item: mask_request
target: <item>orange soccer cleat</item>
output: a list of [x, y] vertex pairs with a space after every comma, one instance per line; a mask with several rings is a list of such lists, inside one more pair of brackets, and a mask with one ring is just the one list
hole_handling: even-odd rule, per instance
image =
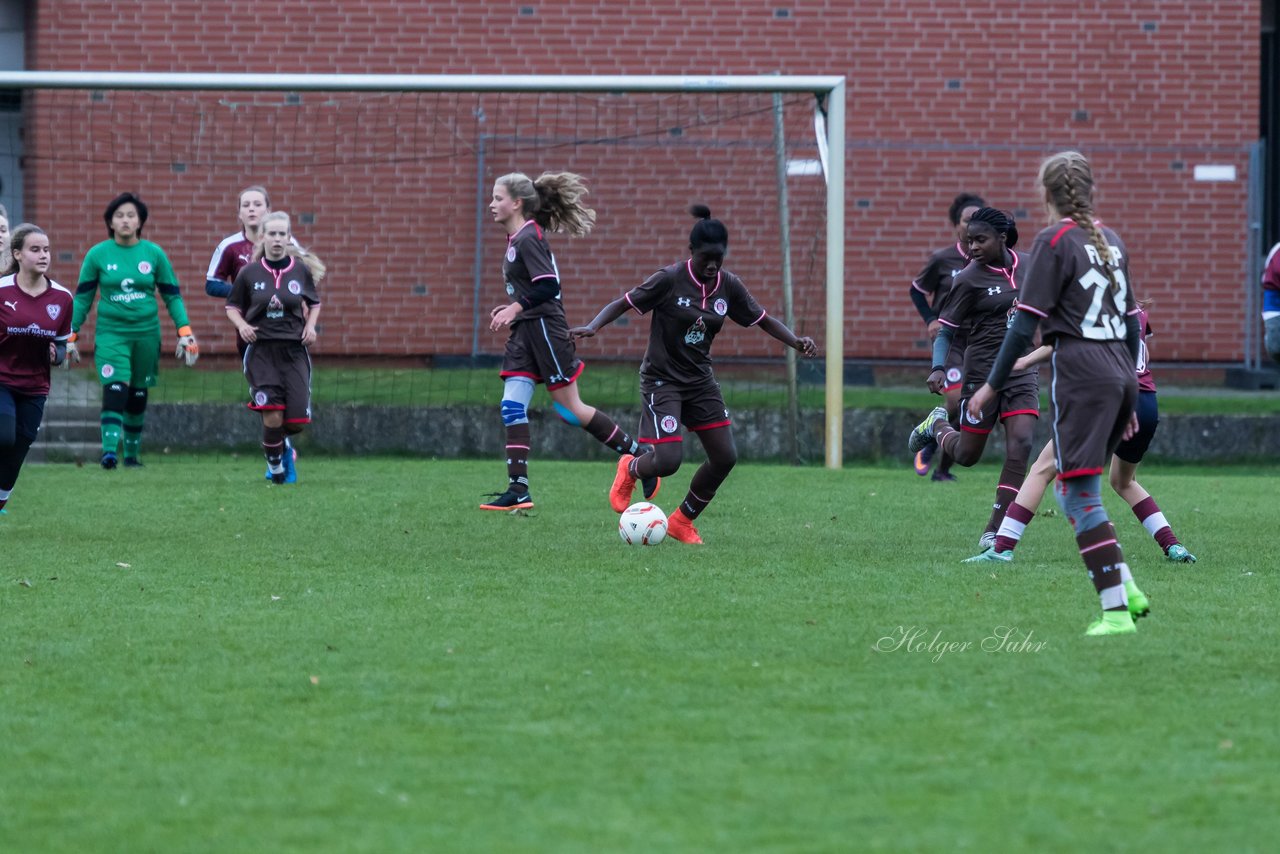
[[681, 542], [689, 544], [704, 544], [692, 521], [685, 515], [681, 509], [677, 509], [668, 517], [667, 526], [667, 535]]
[[624, 454], [619, 459], [616, 474], [609, 495], [611, 508], [616, 512], [623, 513], [630, 505], [636, 482], [635, 477], [631, 475], [629, 468], [630, 464], [635, 457], [629, 454]]

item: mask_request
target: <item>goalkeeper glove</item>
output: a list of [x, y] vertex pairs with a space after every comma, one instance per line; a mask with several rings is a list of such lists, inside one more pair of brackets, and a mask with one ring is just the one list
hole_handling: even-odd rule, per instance
[[175, 353], [175, 358], [184, 359], [187, 366], [192, 367], [197, 361], [199, 354], [199, 348], [190, 326], [183, 326], [178, 331], [178, 338]]
[[68, 340], [66, 346], [66, 356], [60, 366], [65, 370], [70, 370], [73, 363], [79, 363], [81, 359], [76, 342], [78, 336], [73, 331]]

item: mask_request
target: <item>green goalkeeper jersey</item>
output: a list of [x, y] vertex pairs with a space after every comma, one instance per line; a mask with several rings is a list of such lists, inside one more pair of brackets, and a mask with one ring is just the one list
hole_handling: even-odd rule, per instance
[[85, 256], [74, 300], [72, 330], [80, 330], [92, 306], [96, 295], [101, 292], [96, 331], [123, 334], [159, 331], [159, 312], [154, 293], [158, 292], [177, 328], [189, 325], [189, 319], [179, 291], [178, 280], [163, 249], [153, 242], [142, 240], [131, 246], [122, 246], [110, 239], [92, 247]]

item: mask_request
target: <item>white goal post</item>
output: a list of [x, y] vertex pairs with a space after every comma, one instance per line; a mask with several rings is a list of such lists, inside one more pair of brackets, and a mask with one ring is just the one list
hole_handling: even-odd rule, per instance
[[93, 90], [219, 90], [297, 92], [583, 92], [606, 93], [631, 92], [660, 93], [809, 93], [815, 97], [815, 124], [826, 186], [825, 235], [825, 429], [824, 454], [826, 468], [840, 469], [843, 455], [844, 251], [846, 84], [844, 76], [808, 76], [762, 75], [756, 76], [514, 75], [256, 74], [61, 71], [0, 72], [0, 89], [37, 90], [62, 89]]

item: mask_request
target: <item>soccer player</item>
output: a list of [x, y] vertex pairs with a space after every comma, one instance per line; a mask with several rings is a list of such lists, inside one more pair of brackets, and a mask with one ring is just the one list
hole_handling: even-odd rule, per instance
[[1280, 361], [1280, 243], [1277, 243], [1270, 251], [1266, 259], [1262, 279], [1263, 294], [1262, 315], [1264, 326], [1264, 343], [1267, 351], [1273, 360]]
[[1101, 473], [1121, 440], [1132, 437], [1138, 429], [1136, 364], [1140, 353], [1139, 311], [1128, 283], [1128, 256], [1118, 235], [1093, 218], [1093, 175], [1088, 160], [1076, 151], [1066, 151], [1049, 156], [1040, 166], [1039, 179], [1050, 215], [1061, 218], [1036, 235], [1017, 313], [985, 384], [968, 400], [967, 413], [973, 418], [992, 403], [1019, 355], [1025, 352], [1042, 320], [1044, 343], [1052, 346], [1053, 420], [1058, 501], [1074, 530], [1079, 551], [1101, 602], [1102, 616], [1085, 631], [1090, 637], [1136, 633], [1135, 618], [1149, 614], [1149, 601], [1134, 581], [1100, 497]]
[[[237, 214], [242, 230], [224, 238], [215, 249], [206, 276], [206, 294], [225, 301], [239, 272], [251, 263], [255, 249], [261, 238], [261, 225], [263, 217], [271, 210], [269, 195], [265, 187], [254, 185], [242, 189], [238, 195]], [[286, 435], [284, 460], [286, 469], [286, 483], [293, 483], [297, 481], [296, 464], [297, 453]], [[242, 362], [247, 344], [237, 334], [235, 343]], [[263, 477], [268, 480], [272, 479], [269, 468]]]
[[101, 418], [102, 468], [115, 469], [123, 430], [125, 467], [140, 467], [139, 453], [149, 389], [157, 382], [162, 333], [155, 293], [159, 295], [177, 329], [176, 357], [193, 367], [199, 353], [173, 268], [162, 247], [141, 237], [148, 218], [148, 208], [135, 194], [126, 192], [113, 199], [103, 212], [110, 239], [91, 247], [84, 258], [76, 291], [68, 359], [64, 367], [81, 360], [74, 341], [101, 290], [95, 339], [95, 367], [104, 392]]
[[251, 263], [255, 247], [260, 240], [262, 218], [271, 211], [269, 198], [265, 188], [255, 185], [241, 190], [238, 196], [237, 216], [242, 229], [224, 238], [215, 249], [206, 276], [206, 292], [212, 297], [224, 299], [230, 294], [233, 282], [240, 271]]
[[[597, 440], [621, 455], [642, 453], [637, 442], [604, 413], [582, 402], [576, 382], [586, 366], [577, 356], [562, 304], [560, 274], [544, 232], [560, 232], [579, 237], [590, 232], [596, 214], [581, 201], [587, 192], [580, 175], [565, 173], [544, 173], [535, 181], [520, 173], [505, 174], [494, 183], [490, 208], [494, 221], [506, 228], [507, 238], [503, 269], [507, 295], [514, 300], [491, 309], [491, 332], [510, 326], [500, 375], [504, 381], [501, 415], [506, 435], [507, 489], [479, 507], [485, 510], [527, 509], [534, 506], [528, 484], [528, 461], [531, 438], [527, 409], [537, 383], [545, 383], [557, 413], [565, 422], [584, 429]], [[656, 476], [643, 484], [646, 498], [652, 497], [661, 486]]]
[[727, 228], [703, 205], [693, 205], [689, 212], [697, 219], [689, 238], [690, 257], [660, 270], [618, 299], [607, 304], [589, 324], [570, 331], [575, 338], [590, 337], [631, 309], [640, 314], [652, 313], [647, 349], [640, 368], [642, 412], [640, 441], [655, 449], [642, 456], [623, 455], [610, 494], [611, 508], [620, 513], [629, 505], [636, 481], [675, 473], [682, 462], [681, 424], [699, 436], [707, 458], [695, 473], [684, 500], [668, 519], [668, 534], [682, 542], [700, 545], [703, 541], [693, 523], [706, 508], [738, 460], [729, 414], [712, 369], [710, 350], [727, 317], [742, 327], [755, 326], [807, 357], [817, 356], [817, 346], [811, 337], [799, 337], [782, 322], [764, 312], [738, 276], [722, 268], [730, 240]]
[[[1142, 334], [1137, 365], [1138, 397], [1138, 432], [1118, 445], [1110, 463], [1110, 483], [1114, 491], [1126, 500], [1139, 521], [1162, 549], [1168, 560], [1181, 563], [1195, 563], [1197, 558], [1181, 544], [1155, 500], [1136, 480], [1136, 472], [1154, 435], [1159, 422], [1156, 388], [1150, 367], [1147, 339], [1152, 333], [1144, 301], [1137, 301], [1139, 308], [1139, 326]], [[1015, 500], [1009, 508], [991, 547], [964, 562], [1010, 562], [1013, 558], [1013, 551], [1033, 518], [1045, 491], [1056, 475], [1054, 442], [1051, 438], [1033, 465]], [[1052, 353], [1052, 347], [1043, 346], [1015, 362], [1015, 370], [1045, 361]]]
[[263, 426], [262, 445], [273, 484], [286, 484], [285, 436], [300, 433], [311, 420], [311, 364], [308, 348], [317, 339], [316, 325], [322, 308], [316, 284], [324, 277], [325, 267], [319, 258], [298, 248], [292, 239], [290, 218], [286, 212], [274, 211], [262, 217], [262, 239], [254, 251], [252, 262], [240, 271], [226, 300], [226, 313], [246, 347], [242, 368], [250, 389], [248, 408], [261, 413]]
[[[946, 361], [956, 330], [967, 331], [961, 394], [962, 404], [982, 385], [1003, 342], [1027, 267], [1014, 248], [1019, 235], [1011, 215], [987, 206], [974, 211], [967, 226], [966, 246], [972, 260], [955, 278], [939, 317], [940, 330], [934, 341], [933, 368], [926, 381], [930, 390], [939, 394], [947, 383]], [[984, 407], [981, 416], [969, 418], [962, 416], [959, 430], [948, 422], [946, 408], [938, 407], [910, 434], [909, 450], [916, 453], [933, 440], [960, 465], [971, 466], [980, 460], [989, 435], [999, 419], [1005, 430], [1005, 461], [998, 480], [993, 510], [978, 544], [984, 549], [992, 544], [1009, 503], [1014, 499], [1025, 477], [1039, 405], [1037, 372], [1033, 367], [1014, 371], [1001, 386], [996, 404]]]
[[[970, 262], [965, 246], [968, 222], [974, 211], [986, 204], [981, 197], [971, 193], [961, 193], [954, 198], [949, 208], [949, 218], [956, 237], [955, 242], [932, 253], [921, 272], [912, 282], [909, 292], [912, 301], [926, 325], [931, 343], [935, 340], [941, 325], [938, 319], [941, 307], [952, 286], [953, 279]], [[964, 350], [966, 335], [963, 330], [957, 330], [945, 363], [947, 381], [942, 390], [950, 422], [957, 426]], [[932, 442], [915, 454], [913, 462], [916, 473], [922, 477], [928, 473], [938, 446]], [[954, 482], [955, 476], [950, 472], [952, 459], [944, 453], [931, 477], [934, 482]]]
[[14, 230], [0, 278], [0, 513], [4, 513], [30, 446], [37, 436], [50, 386], [50, 364], [61, 364], [66, 355], [66, 346], [71, 333], [72, 293], [47, 277], [51, 256], [49, 238], [38, 226], [23, 223]]

